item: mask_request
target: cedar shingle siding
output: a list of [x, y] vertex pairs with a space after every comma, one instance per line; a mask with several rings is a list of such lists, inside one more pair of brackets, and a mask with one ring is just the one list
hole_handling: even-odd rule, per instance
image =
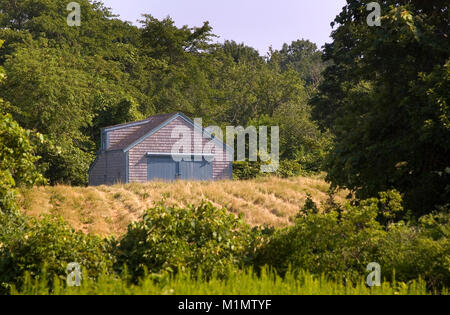
[[[177, 137], [172, 138], [172, 133], [175, 127], [187, 128], [191, 131], [195, 130], [193, 122], [181, 113], [152, 116], [143, 121], [104, 128], [102, 132], [102, 147], [89, 171], [89, 185], [109, 185], [117, 183], [140, 182], [148, 182], [148, 167], [149, 159], [160, 154], [175, 163], [170, 156], [173, 145], [181, 140]], [[212, 173], [209, 178], [215, 180], [232, 179], [232, 152], [226, 149], [225, 145], [218, 140], [214, 142], [210, 139], [200, 135], [204, 147], [208, 142], [214, 143], [212, 153], [215, 155], [212, 164]], [[191, 152], [202, 152], [200, 147], [194, 148], [194, 140], [192, 136], [191, 143]], [[199, 133], [202, 131], [197, 129]]]

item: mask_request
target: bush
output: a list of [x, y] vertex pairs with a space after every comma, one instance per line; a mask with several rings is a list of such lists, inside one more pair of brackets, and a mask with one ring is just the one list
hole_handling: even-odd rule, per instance
[[263, 176], [264, 174], [260, 171], [261, 164], [258, 160], [258, 162], [240, 161], [235, 161], [237, 162], [233, 162], [233, 179], [238, 180], [247, 180], [252, 179]]
[[195, 271], [201, 270], [205, 275], [218, 274], [225, 274], [228, 268], [239, 266], [244, 263], [246, 258], [250, 253], [253, 235], [249, 227], [243, 222], [241, 218], [237, 219], [225, 209], [217, 209], [209, 203], [203, 203], [197, 207], [190, 205], [186, 208], [166, 207], [161, 203], [146, 212], [141, 221], [133, 223], [129, 226], [127, 234], [121, 239], [118, 248], [118, 267], [126, 264], [134, 280], [144, 275], [146, 269], [153, 273], [163, 271], [176, 272], [180, 268]]
[[100, 238], [83, 234], [72, 229], [62, 219], [48, 216], [43, 217], [38, 220], [24, 217], [18, 214], [10, 214], [0, 213], [0, 293], [7, 293], [12, 285], [21, 286], [25, 272], [29, 273], [32, 277], [38, 276], [44, 268], [50, 280], [57, 276], [64, 281], [67, 277], [66, 270], [68, 263], [77, 262], [83, 269], [83, 277], [94, 278], [104, 271], [111, 271], [114, 260], [113, 256], [109, 253], [108, 243]]
[[343, 209], [328, 208], [318, 213], [317, 208], [310, 199], [297, 217], [294, 226], [276, 231], [265, 245], [258, 249], [255, 261], [257, 266], [270, 265], [283, 274], [291, 267], [295, 270], [307, 270], [315, 274], [326, 274], [332, 277], [345, 279], [354, 283], [367, 274], [365, 267], [372, 262], [381, 264], [383, 278], [391, 281], [396, 280], [404, 282], [411, 281], [420, 277], [426, 281], [430, 289], [437, 289], [450, 286], [450, 245], [448, 240], [450, 215], [443, 212], [421, 218], [419, 224], [413, 225], [402, 222], [390, 223], [386, 226], [379, 223], [380, 212], [385, 218], [391, 218], [404, 208], [399, 205], [398, 192], [392, 191], [380, 194], [380, 198], [374, 198], [362, 201], [356, 205], [347, 204]]
[[305, 173], [302, 169], [302, 167], [298, 161], [290, 160], [282, 160], [277, 171], [277, 175], [283, 178], [286, 178], [299, 176]]
[[383, 237], [384, 233], [376, 220], [377, 212], [376, 203], [369, 201], [364, 203], [359, 207], [353, 207], [349, 205], [340, 213], [336, 211], [321, 213], [312, 210], [303, 209], [308, 215], [301, 214], [297, 216], [294, 226], [276, 231], [267, 245], [262, 247], [259, 251], [256, 260], [260, 265], [268, 264], [284, 274], [291, 266], [294, 270], [307, 270], [315, 274], [325, 273], [329, 276], [337, 278], [343, 277], [352, 281], [359, 281], [368, 263], [376, 261], [378, 256], [377, 244], [379, 239]]
[[[16, 208], [15, 200], [16, 186], [23, 185], [29, 186], [47, 183], [40, 173], [35, 164], [40, 159], [35, 154], [35, 147], [30, 140], [31, 135], [31, 131], [23, 129], [12, 117], [10, 114], [3, 114], [1, 106], [3, 101], [0, 98], [0, 210], [5, 212], [10, 211]], [[36, 137], [39, 140], [42, 136], [38, 134]]]
[[395, 278], [400, 281], [410, 281], [414, 277], [418, 278], [419, 276], [427, 282], [428, 288], [433, 289], [450, 286], [450, 244], [449, 240], [450, 228], [450, 217], [448, 213], [440, 213], [430, 214], [420, 218], [418, 225], [413, 225], [402, 222], [390, 225], [385, 238], [380, 241], [380, 263], [386, 271], [390, 271], [395, 270]]
[[[261, 173], [261, 165], [265, 165], [260, 161], [255, 162], [243, 161], [239, 161], [237, 162], [233, 162], [233, 178], [239, 180], [245, 180], [252, 179], [265, 176], [270, 175], [269, 173]], [[299, 176], [306, 173], [302, 168], [298, 161], [290, 160], [281, 160], [279, 164], [278, 170], [276, 171], [275, 175], [285, 178]]]

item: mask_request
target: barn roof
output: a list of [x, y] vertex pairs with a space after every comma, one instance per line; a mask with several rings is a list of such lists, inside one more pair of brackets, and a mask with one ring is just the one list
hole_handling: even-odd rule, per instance
[[124, 149], [128, 147], [135, 142], [148, 133], [157, 128], [166, 121], [178, 113], [171, 113], [169, 114], [163, 114], [152, 116], [140, 121], [122, 124], [107, 127], [102, 129], [105, 131], [112, 131], [116, 129], [121, 129], [134, 126], [139, 127], [136, 131], [125, 138], [121, 141], [111, 146], [108, 151], [120, 150]]
[[[129, 127], [139, 127], [137, 130], [121, 141], [111, 146], [107, 151], [115, 151], [119, 150], [128, 151], [143, 140], [153, 134], [161, 128], [173, 120], [177, 117], [181, 117], [194, 126], [194, 122], [182, 113], [178, 112], [175, 113], [163, 114], [152, 116], [140, 121], [111, 126], [103, 128], [101, 130], [106, 132]], [[225, 146], [227, 151], [232, 151], [232, 149], [226, 145], [221, 141], [217, 139], [221, 144]]]

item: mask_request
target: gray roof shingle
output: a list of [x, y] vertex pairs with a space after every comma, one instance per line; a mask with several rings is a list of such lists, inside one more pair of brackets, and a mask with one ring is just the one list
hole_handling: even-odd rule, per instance
[[[171, 113], [169, 114], [163, 114], [151, 116], [144, 120], [139, 122], [143, 122], [136, 131], [125, 138], [121, 141], [109, 147], [107, 151], [122, 150], [128, 147], [141, 138], [150, 132], [158, 127], [166, 121], [178, 113]], [[130, 123], [123, 124], [107, 127], [103, 129], [105, 129], [118, 127], [125, 128], [129, 125], [137, 124], [135, 121]]]

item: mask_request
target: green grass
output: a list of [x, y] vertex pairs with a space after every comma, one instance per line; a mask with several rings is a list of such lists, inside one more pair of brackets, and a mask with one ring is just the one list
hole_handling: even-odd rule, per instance
[[[95, 280], [83, 280], [81, 287], [67, 287], [63, 281], [56, 278], [54, 288], [50, 290], [46, 280], [33, 280], [27, 275], [23, 288], [19, 290], [12, 289], [13, 295], [102, 295], [424, 295], [429, 294], [423, 281], [414, 281], [409, 284], [399, 283], [384, 283], [379, 287], [368, 288], [363, 282], [356, 285], [345, 285], [341, 282], [332, 281], [327, 279], [323, 276], [317, 277], [303, 271], [295, 277], [289, 272], [283, 279], [274, 273], [266, 270], [259, 276], [250, 270], [245, 272], [239, 271], [231, 272], [226, 279], [213, 278], [207, 281], [200, 281], [188, 273], [179, 274], [175, 277], [168, 274], [148, 276], [137, 285], [133, 285], [117, 277], [104, 275]], [[446, 289], [442, 294], [449, 294]]]

